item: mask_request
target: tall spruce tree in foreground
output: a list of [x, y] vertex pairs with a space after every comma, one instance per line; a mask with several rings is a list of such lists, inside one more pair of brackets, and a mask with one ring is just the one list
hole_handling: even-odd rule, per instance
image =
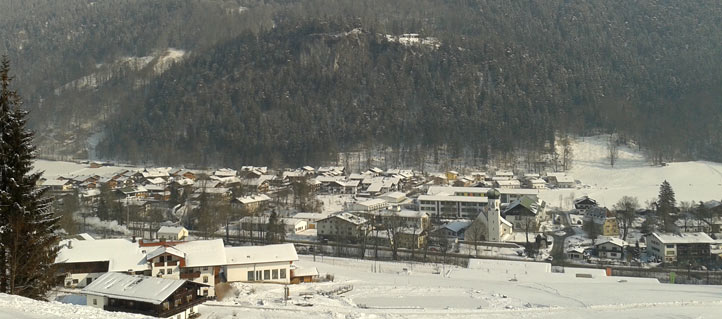
[[36, 188], [36, 184], [43, 173], [32, 173], [35, 148], [32, 144], [33, 133], [25, 129], [27, 112], [21, 109], [22, 103], [20, 96], [10, 86], [12, 79], [9, 75], [10, 65], [7, 57], [3, 57], [0, 66], [0, 219], [0, 292], [19, 295], [37, 299], [44, 299], [46, 293], [52, 285], [54, 274], [51, 268], [58, 251], [58, 237], [56, 233], [58, 218], [53, 216], [50, 206], [51, 200], [44, 196], [45, 189]]
[[676, 230], [676, 226], [675, 224], [677, 213], [675, 195], [670, 184], [666, 180], [661, 184], [657, 204], [657, 216], [662, 225], [665, 232], [672, 232]]

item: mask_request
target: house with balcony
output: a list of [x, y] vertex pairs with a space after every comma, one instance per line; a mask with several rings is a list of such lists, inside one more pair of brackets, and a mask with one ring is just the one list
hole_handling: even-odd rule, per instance
[[224, 245], [221, 239], [214, 240], [204, 240], [184, 242], [164, 242], [147, 244], [152, 246], [146, 247], [149, 251], [147, 259], [151, 269], [150, 275], [157, 277], [172, 279], [184, 279], [209, 286], [201, 289], [202, 296], [215, 296], [215, 285], [221, 282], [220, 272], [226, 261]]
[[624, 241], [618, 238], [614, 237], [607, 237], [596, 243], [595, 248], [597, 252], [599, 258], [612, 259], [621, 260], [624, 256], [624, 248], [629, 245]]
[[85, 287], [104, 274], [110, 272], [121, 272], [135, 274], [150, 274], [150, 268], [146, 259], [147, 251], [135, 242], [125, 239], [111, 239], [85, 240], [70, 239], [59, 242], [59, 251], [53, 266], [58, 281], [68, 288]]
[[81, 291], [86, 297], [86, 305], [108, 311], [134, 313], [156, 317], [180, 319], [194, 318], [198, 315], [198, 306], [209, 299], [200, 293], [206, 285], [185, 280], [169, 279], [118, 273], [106, 273]]

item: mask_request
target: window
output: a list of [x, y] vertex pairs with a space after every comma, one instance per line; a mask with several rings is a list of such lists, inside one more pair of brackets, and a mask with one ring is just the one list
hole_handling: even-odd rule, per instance
[[203, 289], [203, 296], [208, 296], [208, 289], [206, 288], [207, 289]]
[[91, 283], [93, 279], [94, 278], [89, 278], [91, 277], [87, 278], [86, 279], [86, 285], [92, 284]]
[[165, 262], [165, 256], [160, 256], [159, 258], [159, 262]]
[[169, 275], [172, 274], [172, 270], [170, 267], [167, 271], [168, 276]]
[[159, 272], [160, 275], [164, 275], [165, 273], [164, 269], [160, 269]]
[[248, 271], [247, 274], [247, 280], [250, 281], [254, 281], [254, 271]]
[[673, 244], [670, 244], [666, 245], [666, 248], [670, 249], [674, 249], [675, 247], [675, 245]]
[[186, 300], [187, 302], [191, 302], [193, 296], [189, 294], [190, 295], [186, 295]]
[[203, 276], [203, 283], [208, 283], [208, 276]]
[[202, 267], [204, 268], [201, 270], [206, 271], [208, 270], [208, 267]]
[[617, 253], [613, 253], [615, 252], [609, 254], [613, 257], [616, 257], [617, 255]]
[[74, 284], [78, 284], [79, 282], [79, 280], [77, 279], [73, 279], [72, 282]]
[[95, 298], [93, 298], [93, 305], [97, 305], [97, 299]]
[[272, 272], [272, 279], [278, 279], [278, 271], [277, 269], [273, 269]]
[[170, 302], [166, 301], [164, 303], [163, 301], [162, 308], [164, 310], [169, 310], [169, 303]]
[[270, 270], [265, 270], [263, 271], [264, 273], [264, 280], [268, 280], [272, 279], [270, 277]]
[[281, 279], [285, 279], [286, 277], [286, 269], [280, 269], [280, 277]]
[[181, 306], [180, 305], [182, 301], [181, 299], [175, 299], [175, 303], [174, 301], [175, 307]]

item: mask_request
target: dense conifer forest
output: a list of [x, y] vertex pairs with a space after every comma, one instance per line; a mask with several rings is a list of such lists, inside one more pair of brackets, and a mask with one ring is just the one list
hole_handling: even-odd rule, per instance
[[[718, 1], [454, 1], [408, 0], [190, 1], [56, 1], [31, 0], [0, 2], [0, 51], [7, 52], [23, 76], [15, 84], [32, 110], [31, 121], [44, 152], [66, 152], [93, 133], [103, 132], [97, 151], [105, 157], [123, 161], [205, 165], [231, 165], [250, 164], [287, 165], [318, 163], [335, 158], [335, 152], [382, 146], [399, 150], [411, 157], [442, 147], [453, 155], [485, 159], [523, 149], [547, 154], [558, 137], [573, 134], [617, 133], [620, 143], [633, 140], [656, 162], [684, 159], [722, 160], [722, 4]], [[168, 47], [186, 52], [182, 59], [160, 72], [153, 64]], [[416, 33], [427, 42], [405, 46], [392, 36]], [[148, 57], [145, 64], [117, 63], [130, 57]], [[92, 85], [77, 85], [77, 80], [94, 74]]]

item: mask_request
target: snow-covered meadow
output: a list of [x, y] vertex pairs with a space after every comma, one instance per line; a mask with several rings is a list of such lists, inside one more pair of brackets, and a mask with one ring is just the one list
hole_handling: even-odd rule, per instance
[[609, 163], [606, 137], [601, 136], [576, 138], [573, 143], [573, 154], [574, 158], [572, 168], [567, 174], [580, 181], [585, 187], [574, 189], [557, 189], [540, 191], [540, 197], [551, 205], [567, 209], [571, 207], [571, 199], [586, 195], [595, 199], [603, 206], [611, 207], [623, 196], [636, 196], [642, 206], [646, 201], [656, 198], [659, 192], [659, 186], [665, 179], [669, 182], [675, 192], [677, 201], [699, 201], [718, 200], [722, 199], [722, 164], [718, 163], [702, 161], [678, 162], [669, 163], [665, 166], [651, 166], [639, 150], [625, 146], [619, 147], [619, 159], [613, 168]]
[[[575, 269], [567, 268], [565, 273], [552, 273], [550, 265], [546, 263], [482, 260], [472, 260], [468, 268], [440, 265], [381, 262], [336, 258], [317, 258], [315, 263], [311, 257], [303, 256], [298, 264], [304, 267], [317, 267], [321, 274], [334, 274], [334, 282], [304, 284], [290, 286], [290, 300], [283, 301], [283, 285], [234, 284], [234, 292], [223, 300], [204, 304], [201, 308], [201, 318], [230, 318], [238, 316], [249, 318], [295, 318], [302, 315], [311, 318], [436, 318], [440, 317], [467, 318], [639, 318], [663, 316], [670, 318], [715, 318], [722, 309], [722, 287], [659, 284], [655, 279], [616, 277], [606, 277], [603, 270]], [[323, 293], [348, 285], [353, 286], [353, 290], [339, 295]], [[591, 276], [593, 278], [577, 278], [578, 273]]]

